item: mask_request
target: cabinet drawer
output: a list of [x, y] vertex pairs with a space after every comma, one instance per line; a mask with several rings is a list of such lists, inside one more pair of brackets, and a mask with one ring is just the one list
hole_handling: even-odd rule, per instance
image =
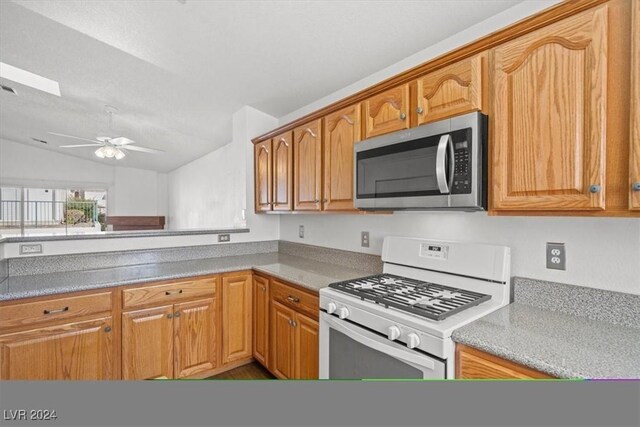
[[189, 280], [167, 283], [127, 289], [123, 290], [123, 308], [128, 308], [137, 307], [154, 304], [159, 304], [170, 303], [176, 301], [181, 301], [199, 297], [213, 296], [216, 292], [217, 282], [217, 277], [211, 277], [209, 278], [194, 280]]
[[458, 344], [456, 349], [457, 355], [457, 371], [456, 378], [463, 379], [539, 379], [554, 378], [546, 374], [518, 364], [483, 352], [469, 347]]
[[276, 280], [272, 280], [271, 285], [271, 295], [272, 299], [305, 314], [310, 316], [315, 319], [318, 319], [319, 313], [319, 299], [317, 295], [313, 295], [294, 287], [283, 283]]
[[106, 312], [111, 310], [111, 292], [103, 292], [103, 293], [65, 297], [53, 298], [35, 302], [26, 302], [0, 307], [0, 329], [13, 328], [32, 325], [40, 323], [72, 318], [98, 313]]

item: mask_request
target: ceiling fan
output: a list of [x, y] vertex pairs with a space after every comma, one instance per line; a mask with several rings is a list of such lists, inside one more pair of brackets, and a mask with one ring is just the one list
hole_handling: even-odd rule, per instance
[[[126, 157], [125, 150], [154, 154], [165, 152], [160, 150], [143, 147], [135, 145], [135, 141], [123, 136], [115, 137], [99, 136], [94, 139], [90, 139], [53, 132], [48, 132], [49, 134], [68, 138], [91, 142], [91, 144], [62, 145], [60, 148], [94, 147], [98, 147], [94, 154], [100, 158], [114, 158], [118, 161]], [[105, 110], [109, 117], [109, 130], [112, 134], [112, 128], [113, 114], [119, 111], [114, 107], [107, 105]]]

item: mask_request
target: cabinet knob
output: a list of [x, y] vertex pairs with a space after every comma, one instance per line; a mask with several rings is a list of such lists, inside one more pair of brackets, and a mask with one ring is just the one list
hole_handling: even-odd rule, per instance
[[324, 203], [327, 203], [328, 201], [328, 199], [322, 199], [323, 204]]
[[178, 310], [176, 313], [175, 311], [174, 317], [180, 317], [181, 314]]
[[314, 202], [316, 204], [317, 204], [321, 201], [319, 199], [315, 199]]
[[405, 120], [406, 118], [406, 114], [404, 113], [400, 113], [399, 119], [400, 118], [401, 120]]
[[291, 326], [295, 328], [297, 326], [297, 322], [295, 320], [291, 320]]
[[106, 326], [104, 329], [104, 332], [107, 333], [111, 332], [112, 328], [110, 326]]
[[170, 319], [174, 318], [173, 317], [173, 314], [169, 313], [168, 315], [167, 313], [167, 318]]
[[601, 186], [595, 184], [590, 186], [589, 191], [592, 193], [599, 193], [601, 190]]
[[633, 183], [632, 187], [634, 191], [640, 191], [640, 182], [637, 182]]
[[418, 114], [422, 114], [424, 111], [422, 107], [418, 107], [416, 110], [416, 111]]

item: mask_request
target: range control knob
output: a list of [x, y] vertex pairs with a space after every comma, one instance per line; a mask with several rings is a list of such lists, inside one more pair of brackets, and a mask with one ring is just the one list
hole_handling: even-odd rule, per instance
[[346, 319], [349, 315], [349, 311], [346, 307], [342, 307], [338, 309], [338, 315], [340, 319]]
[[331, 302], [329, 302], [326, 309], [328, 314], [332, 314], [336, 311], [337, 307], [335, 303]]
[[414, 333], [409, 333], [407, 336], [406, 344], [408, 348], [412, 349], [420, 345], [420, 339], [418, 335]]
[[387, 332], [387, 336], [389, 340], [395, 340], [400, 337], [401, 333], [400, 329], [397, 326], [393, 325], [388, 328]]

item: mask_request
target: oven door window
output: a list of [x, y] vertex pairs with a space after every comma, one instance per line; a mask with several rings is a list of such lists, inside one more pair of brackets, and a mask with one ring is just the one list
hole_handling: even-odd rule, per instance
[[329, 378], [334, 379], [424, 379], [424, 372], [408, 363], [366, 346], [331, 328], [329, 332]]

